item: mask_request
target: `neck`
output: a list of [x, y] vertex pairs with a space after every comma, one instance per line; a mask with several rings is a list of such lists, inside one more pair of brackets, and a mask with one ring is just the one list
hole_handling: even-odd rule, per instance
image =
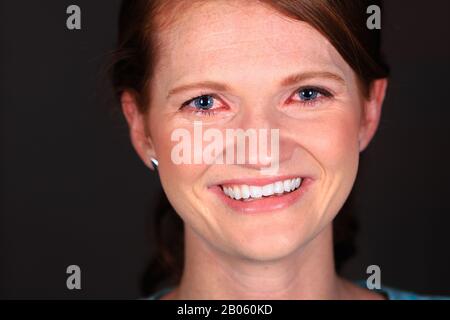
[[273, 261], [255, 261], [232, 256], [213, 248], [187, 226], [185, 232], [185, 265], [180, 285], [174, 292], [176, 299], [246, 299], [250, 300], [257, 299], [341, 299], [344, 285], [335, 272], [333, 252], [332, 229], [331, 223], [317, 236], [295, 252], [286, 257]]

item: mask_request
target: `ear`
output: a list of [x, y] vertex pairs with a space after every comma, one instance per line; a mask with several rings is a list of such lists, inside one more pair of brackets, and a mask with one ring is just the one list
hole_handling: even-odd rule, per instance
[[361, 114], [361, 122], [359, 134], [359, 141], [360, 145], [359, 150], [360, 152], [364, 150], [368, 145], [372, 139], [378, 127], [381, 115], [382, 106], [384, 99], [388, 83], [387, 78], [373, 80], [370, 90], [370, 95], [368, 99], [364, 99], [363, 104], [363, 111]]
[[124, 91], [121, 96], [121, 104], [123, 113], [127, 121], [129, 128], [131, 141], [134, 148], [143, 161], [150, 169], [154, 170], [151, 158], [156, 158], [152, 141], [146, 131], [145, 116], [139, 109], [136, 97], [131, 91]]

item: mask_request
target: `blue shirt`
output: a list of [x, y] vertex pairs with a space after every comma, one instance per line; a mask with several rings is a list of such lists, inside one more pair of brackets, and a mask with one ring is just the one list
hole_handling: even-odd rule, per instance
[[[417, 294], [413, 292], [405, 291], [397, 289], [390, 287], [382, 286], [382, 289], [373, 289], [377, 292], [384, 295], [389, 300], [450, 300], [450, 297], [445, 296], [431, 295], [427, 295]], [[171, 291], [173, 288], [168, 287], [163, 289], [152, 295], [146, 298], [146, 300], [159, 300], [163, 296]], [[354, 281], [354, 283], [366, 289], [366, 281], [364, 280]]]

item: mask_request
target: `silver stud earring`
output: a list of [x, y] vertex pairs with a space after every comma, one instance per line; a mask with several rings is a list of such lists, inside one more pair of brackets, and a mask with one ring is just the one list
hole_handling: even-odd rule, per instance
[[156, 159], [152, 157], [151, 160], [152, 164], [154, 165], [155, 169], [158, 167], [159, 163]]

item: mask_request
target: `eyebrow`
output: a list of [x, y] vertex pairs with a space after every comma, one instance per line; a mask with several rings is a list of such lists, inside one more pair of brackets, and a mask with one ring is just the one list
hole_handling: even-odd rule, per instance
[[[334, 73], [326, 71], [322, 71], [318, 72], [310, 72], [296, 73], [288, 76], [278, 83], [280, 87], [286, 87], [297, 83], [303, 81], [314, 78], [324, 78], [333, 80], [338, 82], [343, 85], [345, 83], [344, 79], [340, 76]], [[167, 98], [183, 91], [201, 88], [206, 88], [211, 89], [217, 91], [230, 91], [231, 88], [226, 84], [213, 81], [203, 81], [179, 86], [170, 90], [167, 96]]]

